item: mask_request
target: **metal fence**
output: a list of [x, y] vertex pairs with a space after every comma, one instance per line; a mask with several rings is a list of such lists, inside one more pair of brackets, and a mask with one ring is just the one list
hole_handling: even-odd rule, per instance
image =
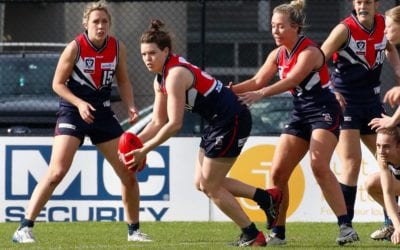
[[[232, 81], [236, 82], [252, 76], [263, 63], [267, 54], [275, 45], [271, 36], [270, 23], [271, 13], [274, 7], [287, 1], [269, 0], [249, 1], [213, 1], [201, 0], [197, 1], [109, 1], [112, 18], [112, 33], [127, 45], [129, 75], [133, 84], [136, 101], [140, 109], [151, 104], [153, 99], [152, 86], [153, 75], [147, 71], [141, 60], [139, 48], [139, 35], [148, 28], [151, 19], [156, 18], [166, 21], [167, 27], [174, 36], [174, 52], [184, 56], [193, 63], [203, 68], [224, 82]], [[16, 48], [10, 47], [0, 47], [2, 53], [12, 50], [16, 52], [33, 50], [40, 53], [57, 53], [60, 49], [59, 45], [67, 43], [82, 31], [82, 13], [87, 1], [68, 1], [2, 0], [0, 4], [0, 37], [2, 42], [35, 43], [42, 43], [42, 47], [26, 46]], [[321, 44], [334, 26], [352, 10], [352, 0], [308, 0], [306, 5], [307, 25], [304, 33]], [[41, 71], [35, 70], [36, 66], [28, 65], [33, 74], [42, 72], [44, 75], [30, 75], [30, 79], [17, 77], [18, 71], [10, 71], [10, 64], [2, 62], [0, 57], [0, 97], [5, 97], [13, 84], [26, 85], [32, 78], [35, 85], [32, 89], [32, 94], [42, 84], [50, 86], [54, 68], [50, 66]], [[385, 90], [394, 83], [393, 74], [386, 65], [382, 77]], [[380, 12], [384, 11], [399, 4], [399, 0], [380, 1]], [[126, 117], [125, 108], [118, 102], [113, 104], [114, 109], [121, 120]], [[15, 108], [20, 104], [15, 103]]]

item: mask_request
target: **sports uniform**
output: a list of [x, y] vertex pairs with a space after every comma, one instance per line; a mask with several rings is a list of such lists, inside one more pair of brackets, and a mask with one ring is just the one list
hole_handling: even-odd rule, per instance
[[77, 108], [66, 100], [60, 98], [60, 105], [55, 133], [57, 135], [71, 135], [77, 137], [83, 141], [85, 135], [89, 136], [93, 144], [97, 144], [103, 142], [119, 137], [123, 132], [115, 115], [111, 109], [110, 95], [113, 78], [118, 62], [118, 42], [114, 37], [109, 36], [102, 47], [97, 49], [89, 40], [86, 33], [82, 33], [74, 39], [78, 47], [78, 52], [72, 74], [67, 82], [67, 86], [72, 93], [92, 105], [97, 110], [92, 112], [94, 119], [93, 123], [89, 124], [82, 119]]
[[400, 180], [400, 166], [395, 166], [393, 163], [387, 162], [387, 165], [389, 170], [392, 174], [397, 180]]
[[[289, 122], [285, 127], [283, 133], [295, 135], [309, 141], [313, 130], [319, 128], [325, 129], [330, 131], [338, 137], [339, 133], [339, 127], [342, 117], [340, 107], [334, 95], [328, 88], [330, 84], [329, 77], [329, 73], [327, 65], [325, 63], [316, 71], [311, 72], [307, 77], [294, 88], [290, 90], [294, 98], [294, 109]], [[277, 55], [278, 70], [280, 79], [285, 79], [296, 64], [299, 54], [305, 49], [311, 46], [317, 47], [315, 43], [305, 36], [300, 36], [290, 55], [283, 47], [279, 48]]]
[[380, 117], [384, 110], [383, 106], [380, 100], [380, 76], [385, 55], [385, 50], [387, 41], [384, 35], [385, 23], [384, 17], [377, 13], [374, 18], [374, 26], [370, 30], [364, 27], [358, 20], [354, 10], [352, 14], [341, 22], [348, 28], [348, 38], [346, 44], [338, 51], [333, 54], [333, 59], [335, 70], [332, 74], [332, 80], [335, 90], [342, 94], [347, 103], [344, 113], [344, 121], [341, 128], [354, 129], [360, 129], [361, 134], [372, 134], [374, 133], [367, 124], [374, 118]]
[[161, 75], [156, 76], [161, 91], [167, 95], [165, 84], [170, 69], [174, 67], [183, 67], [189, 70], [193, 75], [193, 81], [192, 85], [186, 92], [186, 110], [200, 114], [210, 125], [204, 130], [201, 141], [200, 147], [205, 150], [205, 155], [210, 158], [221, 157], [234, 157], [238, 156], [250, 133], [252, 123], [250, 112], [247, 107], [239, 102], [237, 96], [220, 82], [199, 68], [187, 62], [184, 58], [170, 53], [165, 63]]

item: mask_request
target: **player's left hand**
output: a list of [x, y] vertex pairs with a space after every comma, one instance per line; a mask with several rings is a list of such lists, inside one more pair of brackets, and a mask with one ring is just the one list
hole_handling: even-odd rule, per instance
[[133, 156], [132, 160], [124, 162], [127, 167], [128, 165], [128, 169], [135, 169], [139, 166], [142, 166], [144, 161], [146, 158], [146, 153], [141, 149], [143, 148], [138, 148], [140, 149], [133, 150], [129, 152], [124, 155], [126, 157]]
[[239, 95], [239, 98], [238, 98], [241, 103], [248, 106], [249, 107], [254, 103], [263, 98], [262, 94], [258, 91], [248, 91], [250, 92], [246, 92]]
[[393, 118], [382, 113], [382, 118], [375, 118], [370, 121], [368, 125], [369, 126], [374, 130], [378, 130], [384, 128], [392, 128], [396, 126], [394, 119], [391, 119]]

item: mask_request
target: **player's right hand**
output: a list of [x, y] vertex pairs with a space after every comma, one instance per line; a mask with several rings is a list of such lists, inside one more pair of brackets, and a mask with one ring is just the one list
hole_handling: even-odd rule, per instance
[[400, 86], [396, 86], [396, 87], [391, 88], [385, 95], [383, 100], [384, 102], [389, 104], [392, 108], [400, 103]]
[[89, 124], [93, 123], [94, 119], [93, 113], [91, 112], [97, 110], [90, 104], [86, 102], [82, 101], [77, 107], [79, 111], [81, 117], [85, 122]]

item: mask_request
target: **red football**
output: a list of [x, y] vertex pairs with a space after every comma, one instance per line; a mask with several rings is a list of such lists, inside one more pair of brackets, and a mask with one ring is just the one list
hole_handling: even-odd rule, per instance
[[[133, 150], [143, 147], [143, 144], [139, 138], [134, 134], [128, 131], [125, 131], [120, 137], [118, 147], [120, 153], [125, 154]], [[131, 170], [135, 172], [140, 172], [144, 167], [146, 163], [146, 158], [144, 159], [143, 165], [134, 169]], [[133, 159], [133, 156], [127, 156], [129, 157], [125, 157], [125, 162], [129, 161]]]

